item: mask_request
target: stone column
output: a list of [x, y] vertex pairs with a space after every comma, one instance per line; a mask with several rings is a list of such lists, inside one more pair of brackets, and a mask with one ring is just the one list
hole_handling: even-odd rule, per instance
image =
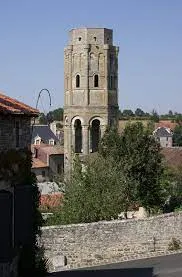
[[105, 70], [104, 74], [105, 78], [105, 87], [104, 85], [105, 91], [105, 105], [108, 105], [108, 101], [109, 85], [109, 74], [108, 70], [109, 56], [109, 45], [107, 44], [105, 44], [104, 47], [105, 64]]
[[88, 155], [89, 153], [89, 127], [88, 125], [84, 125], [83, 127], [82, 125], [82, 145], [83, 153], [84, 155]]
[[106, 126], [105, 125], [101, 125], [100, 127], [100, 131], [101, 137], [102, 138], [105, 132], [106, 128]]
[[73, 95], [72, 88], [72, 61], [73, 63], [72, 58], [72, 51], [73, 47], [74, 46], [70, 45], [67, 47], [68, 59], [68, 71], [69, 75], [68, 73], [69, 77], [68, 83], [69, 99], [69, 105], [72, 105], [73, 101], [73, 97], [72, 93]]
[[85, 92], [85, 102], [84, 100], [85, 106], [89, 105], [89, 53], [90, 45], [88, 44], [84, 46], [85, 63], [85, 71], [84, 69], [85, 75], [85, 82], [84, 86]]

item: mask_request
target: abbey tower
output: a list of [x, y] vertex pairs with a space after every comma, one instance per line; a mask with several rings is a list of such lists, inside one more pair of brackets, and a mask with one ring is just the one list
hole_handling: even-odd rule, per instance
[[79, 29], [74, 29], [70, 31], [70, 37], [68, 46], [64, 49], [64, 160], [65, 172], [69, 171], [74, 153], [78, 153], [82, 156], [97, 151], [100, 138], [102, 137], [107, 126], [110, 125], [117, 124], [118, 100], [118, 54], [119, 48], [113, 45], [113, 30], [102, 28], [81, 28]]

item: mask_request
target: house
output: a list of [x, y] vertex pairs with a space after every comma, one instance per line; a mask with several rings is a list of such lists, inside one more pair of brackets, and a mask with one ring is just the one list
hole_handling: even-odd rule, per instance
[[154, 136], [159, 142], [162, 148], [163, 147], [172, 147], [173, 143], [173, 138], [172, 140], [173, 135], [172, 131], [170, 131], [172, 130], [166, 127], [158, 127], [158, 128], [154, 130], [153, 134]]
[[33, 161], [32, 168], [32, 172], [34, 172], [37, 178], [38, 182], [51, 181], [56, 176], [60, 176], [63, 174], [64, 166], [64, 147], [62, 146], [57, 145], [57, 146], [43, 144], [41, 145], [32, 145]]
[[60, 142], [58, 138], [55, 134], [51, 129], [49, 125], [32, 125], [32, 136], [31, 143], [35, 145], [45, 144], [48, 145], [56, 145], [60, 144]]
[[31, 153], [29, 152], [31, 143], [31, 130], [30, 126], [32, 117], [37, 117], [39, 113], [38, 110], [7, 96], [0, 92], [0, 175], [0, 213], [1, 221], [0, 244], [0, 276], [4, 277], [15, 276], [17, 275], [17, 260], [24, 246], [32, 241], [33, 216], [32, 209], [32, 184], [27, 183], [27, 178], [31, 177]]

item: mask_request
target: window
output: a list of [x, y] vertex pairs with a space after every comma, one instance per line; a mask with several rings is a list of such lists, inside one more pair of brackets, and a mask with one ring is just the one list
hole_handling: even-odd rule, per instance
[[98, 147], [100, 139], [101, 134], [100, 131], [100, 121], [97, 119], [93, 120], [92, 122], [90, 135], [91, 145], [91, 150], [92, 152], [96, 152], [98, 151]]
[[40, 139], [36, 139], [35, 142], [36, 145], [40, 145]]
[[81, 41], [81, 37], [79, 37], [78, 40]]
[[49, 145], [54, 145], [55, 144], [54, 139], [50, 139], [49, 141]]
[[15, 123], [15, 133], [16, 147], [19, 147], [20, 145], [20, 123], [21, 122], [17, 121]]
[[79, 88], [80, 86], [80, 75], [76, 75], [76, 88]]
[[44, 169], [42, 172], [42, 177], [46, 177], [44, 176], [46, 175]]
[[74, 124], [75, 132], [75, 153], [81, 153], [82, 151], [82, 130], [81, 121], [78, 119], [76, 119]]
[[95, 75], [94, 76], [94, 87], [99, 87], [99, 78], [97, 74]]
[[95, 36], [94, 38], [95, 42], [97, 40]]

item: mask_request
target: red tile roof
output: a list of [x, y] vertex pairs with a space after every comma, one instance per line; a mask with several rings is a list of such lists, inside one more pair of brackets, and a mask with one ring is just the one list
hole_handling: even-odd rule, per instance
[[172, 122], [169, 120], [161, 120], [157, 123], [155, 123], [155, 129], [157, 129], [159, 127], [164, 127], [168, 128], [172, 130], [176, 129], [175, 128], [178, 124], [174, 122]]
[[39, 159], [37, 158], [32, 158], [32, 168], [39, 168], [48, 167], [48, 165]]
[[7, 114], [21, 114], [33, 116], [38, 116], [39, 112], [38, 110], [27, 105], [23, 103], [18, 101], [18, 100], [11, 98], [1, 93], [0, 94], [0, 113]]
[[41, 208], [46, 207], [46, 208], [53, 207], [57, 207], [61, 205], [63, 200], [63, 194], [61, 193], [57, 193], [53, 194], [41, 195], [40, 200], [40, 206]]

